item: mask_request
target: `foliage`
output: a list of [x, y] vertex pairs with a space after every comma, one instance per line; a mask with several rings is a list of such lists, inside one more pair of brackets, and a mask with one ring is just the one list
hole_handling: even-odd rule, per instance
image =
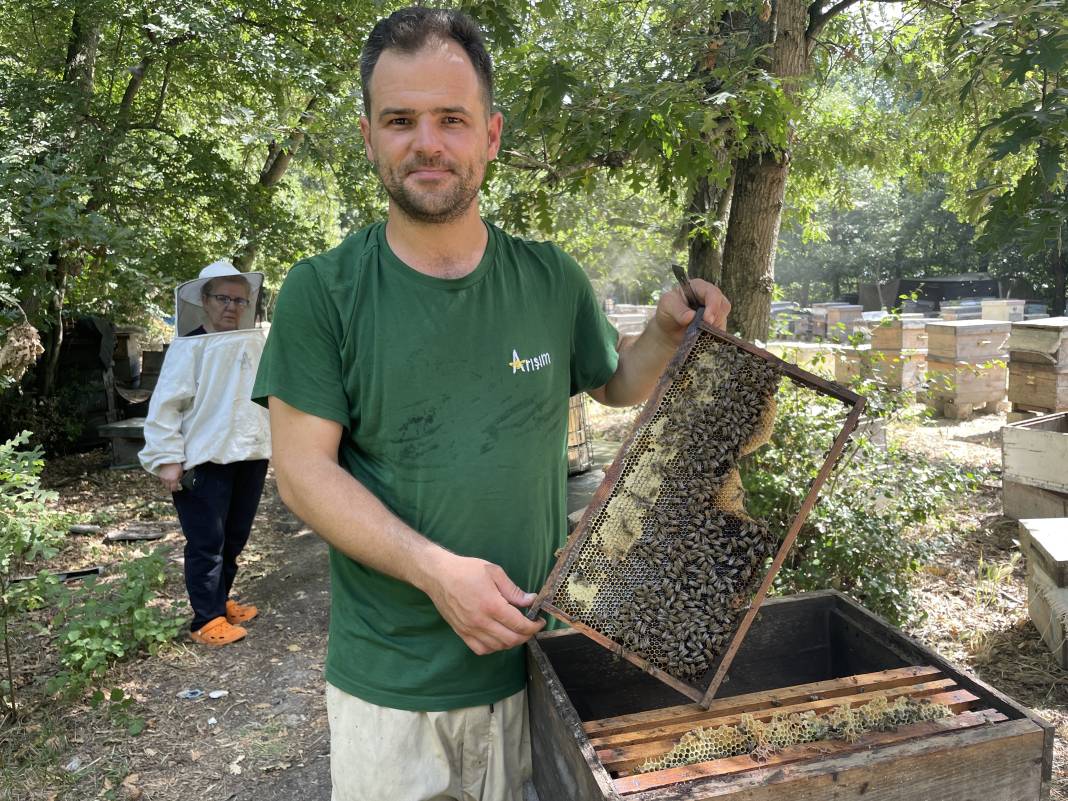
[[100, 681], [112, 663], [132, 656], [143, 650], [154, 654], [161, 645], [173, 639], [182, 628], [183, 619], [174, 606], [160, 603], [158, 596], [166, 581], [166, 556], [158, 549], [150, 554], [124, 563], [119, 574], [110, 580], [91, 577], [74, 588], [57, 585], [53, 599], [59, 609], [52, 623], [63, 670], [48, 681], [48, 691], [74, 693]]
[[50, 454], [69, 453], [85, 431], [85, 424], [81, 413], [87, 394], [82, 387], [74, 385], [61, 386], [52, 396], [38, 396], [17, 386], [0, 392], [0, 403], [4, 410], [4, 419], [0, 421], [0, 436], [13, 436], [18, 432], [24, 430], [30, 431], [30, 441]]
[[[892, 444], [881, 447], [865, 433], [853, 436], [845, 462], [839, 465], [824, 488], [775, 582], [776, 589], [786, 592], [833, 588], [849, 593], [872, 610], [897, 623], [913, 614], [909, 593], [910, 575], [918, 569], [928, 546], [909, 531], [931, 519], [934, 514], [976, 483], [976, 477], [955, 467], [927, 461]], [[822, 464], [831, 441], [843, 420], [841, 404], [831, 399], [813, 400], [811, 392], [788, 387], [779, 391], [777, 425], [771, 442], [747, 462], [742, 473], [751, 515], [768, 520], [773, 529], [786, 530]], [[868, 381], [858, 386], [869, 399], [866, 409], [870, 421], [893, 419], [903, 414], [902, 399]]]
[[15, 711], [14, 669], [11, 655], [12, 625], [17, 615], [42, 604], [41, 582], [12, 580], [22, 576], [36, 561], [49, 558], [56, 553], [66, 529], [63, 517], [50, 510], [48, 505], [56, 496], [40, 487], [40, 474], [44, 464], [41, 450], [26, 448], [30, 436], [29, 432], [24, 432], [0, 445], [0, 642], [4, 650], [4, 665], [0, 680], [0, 712]]

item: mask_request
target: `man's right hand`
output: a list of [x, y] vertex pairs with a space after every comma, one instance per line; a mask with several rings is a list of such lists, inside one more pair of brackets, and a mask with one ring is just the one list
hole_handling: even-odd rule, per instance
[[528, 620], [519, 609], [533, 603], [536, 594], [525, 592], [513, 583], [501, 567], [482, 559], [459, 556], [443, 550], [434, 566], [425, 590], [442, 616], [475, 654], [482, 655], [522, 645], [545, 626], [545, 620]]
[[181, 487], [180, 483], [183, 473], [183, 469], [180, 463], [163, 464], [159, 470], [158, 477], [166, 489], [173, 493], [180, 491]]

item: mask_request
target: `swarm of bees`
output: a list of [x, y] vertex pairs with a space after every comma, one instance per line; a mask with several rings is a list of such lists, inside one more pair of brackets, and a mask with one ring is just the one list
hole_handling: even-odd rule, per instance
[[952, 712], [947, 706], [901, 695], [891, 703], [886, 696], [878, 696], [868, 703], [855, 707], [843, 703], [822, 716], [812, 712], [773, 715], [770, 720], [763, 721], [750, 714], [743, 714], [738, 724], [709, 728], [697, 728], [686, 733], [672, 750], [659, 757], [648, 760], [637, 768], [638, 774], [718, 759], [747, 755], [760, 762], [790, 746], [822, 740], [845, 740], [854, 743], [867, 732], [893, 730], [899, 726], [951, 716]]
[[760, 522], [745, 514], [737, 460], [768, 440], [775, 415], [775, 394], [782, 376], [778, 366], [735, 346], [703, 334], [674, 376], [655, 413], [634, 435], [609, 498], [590, 525], [590, 534], [564, 583], [559, 586], [553, 601], [560, 609], [599, 631], [655, 666], [685, 681], [704, 675], [727, 647], [763, 576], [762, 566], [774, 551], [777, 538]]

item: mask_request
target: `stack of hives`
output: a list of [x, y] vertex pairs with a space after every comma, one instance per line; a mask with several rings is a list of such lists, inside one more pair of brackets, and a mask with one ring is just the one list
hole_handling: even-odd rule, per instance
[[1008, 398], [1015, 413], [1034, 412], [1044, 414], [1068, 409], [1068, 317], [1055, 317], [1013, 323], [1008, 345], [1010, 353]]
[[1019, 524], [1020, 546], [1026, 560], [1029, 615], [1047, 645], [1062, 668], [1068, 668], [1068, 632], [1065, 627], [1068, 622], [1068, 518], [1022, 519]]
[[1007, 342], [1011, 324], [1007, 321], [967, 320], [929, 322], [926, 327], [928, 351], [927, 356], [928, 385], [926, 403], [940, 416], [956, 419], [966, 419], [977, 413], [993, 413], [1006, 396], [1007, 370]]
[[871, 345], [854, 348], [842, 348], [836, 356], [835, 379], [841, 383], [848, 383], [857, 376], [874, 378], [891, 389], [914, 389], [922, 383], [926, 369], [927, 347], [926, 320], [916, 316], [899, 318], [886, 318], [875, 325], [871, 330]]

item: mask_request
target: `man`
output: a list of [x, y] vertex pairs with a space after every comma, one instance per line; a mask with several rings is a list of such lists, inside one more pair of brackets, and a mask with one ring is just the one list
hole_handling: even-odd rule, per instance
[[184, 574], [193, 615], [189, 635], [194, 642], [211, 645], [227, 645], [245, 638], [247, 631], [241, 624], [257, 616], [257, 607], [239, 603], [230, 596], [237, 569], [237, 559], [246, 544], [262, 492], [270, 450], [269, 425], [265, 411], [248, 400], [265, 339], [254, 323], [261, 273], [242, 274], [227, 261], [218, 261], [203, 269], [198, 278], [180, 285], [176, 291], [176, 331], [154, 390], [144, 428], [146, 445], [139, 455], [143, 468], [156, 475], [171, 494], [185, 535]]
[[[640, 338], [619, 343], [580, 268], [555, 247], [511, 238], [480, 218], [477, 198], [487, 165], [499, 149], [503, 117], [492, 110], [491, 64], [477, 27], [459, 12], [410, 8], [379, 21], [366, 43], [361, 60], [365, 116], [359, 120], [366, 148], [389, 197], [388, 219], [351, 235], [338, 248], [294, 266], [280, 294], [254, 397], [269, 400], [278, 486], [284, 501], [331, 545], [332, 610], [326, 673], [334, 801], [513, 800], [529, 770], [522, 649], [518, 648], [543, 626], [521, 612], [547, 574], [565, 530], [567, 398], [583, 389], [605, 404], [629, 405], [647, 397], [693, 316], [678, 291], [663, 297], [655, 320]], [[730, 306], [716, 288], [694, 281], [710, 322], [722, 325]]]

